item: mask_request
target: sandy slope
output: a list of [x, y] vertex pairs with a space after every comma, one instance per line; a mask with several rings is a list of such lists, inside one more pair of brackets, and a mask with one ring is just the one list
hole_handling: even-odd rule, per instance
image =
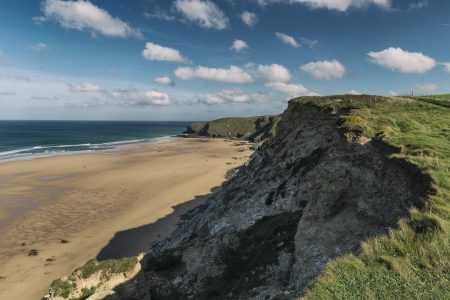
[[[108, 153], [84, 154], [54, 157], [0, 164], [0, 299], [39, 299], [45, 294], [50, 283], [55, 279], [69, 273], [88, 260], [97, 256], [104, 258], [133, 254], [147, 248], [156, 240], [168, 234], [177, 221], [179, 215], [200, 201], [194, 196], [207, 194], [223, 181], [226, 170], [243, 163], [251, 152], [239, 150], [248, 148], [241, 146], [236, 146], [234, 142], [218, 140], [181, 139], [173, 142], [143, 146], [133, 149], [125, 149]], [[27, 256], [31, 248], [39, 251], [39, 256]], [[69, 243], [60, 243], [65, 238]]]

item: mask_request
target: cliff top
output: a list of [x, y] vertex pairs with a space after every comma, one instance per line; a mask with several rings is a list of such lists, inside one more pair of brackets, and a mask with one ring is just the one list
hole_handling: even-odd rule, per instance
[[306, 291], [304, 299], [366, 299], [370, 298], [389, 299], [401, 294], [403, 298], [420, 299], [430, 297], [438, 299], [449, 298], [449, 290], [444, 288], [449, 282], [450, 259], [449, 235], [450, 224], [450, 97], [440, 96], [414, 97], [403, 98], [399, 97], [384, 97], [363, 95], [359, 96], [344, 95], [325, 97], [302, 97], [291, 100], [290, 104], [313, 105], [328, 109], [341, 111], [341, 127], [359, 131], [368, 138], [377, 138], [400, 149], [393, 157], [402, 158], [416, 165], [433, 178], [435, 193], [429, 196], [427, 207], [423, 210], [412, 209], [410, 218], [399, 221], [399, 228], [390, 232], [388, 236], [382, 236], [363, 243], [361, 254], [344, 256], [329, 263], [319, 277], [311, 283]]

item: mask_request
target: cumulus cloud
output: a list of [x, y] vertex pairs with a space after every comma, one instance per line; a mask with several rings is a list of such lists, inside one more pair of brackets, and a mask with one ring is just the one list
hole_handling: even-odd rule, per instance
[[69, 88], [71, 92], [81, 93], [90, 92], [98, 92], [102, 91], [101, 87], [95, 84], [90, 83], [88, 82], [84, 82], [86, 83], [73, 84], [69, 84]]
[[426, 84], [418, 84], [414, 85], [414, 89], [420, 93], [429, 94], [431, 94], [437, 91], [439, 87], [436, 84], [430, 83]]
[[195, 68], [187, 67], [180, 67], [175, 70], [175, 75], [179, 78], [183, 80], [189, 80], [194, 78], [198, 78], [213, 81], [229, 83], [246, 84], [251, 83], [254, 81], [251, 75], [241, 68], [235, 66], [231, 66], [228, 68], [212, 68], [200, 66]]
[[245, 50], [249, 48], [247, 43], [246, 42], [242, 40], [237, 39], [235, 40], [234, 40], [231, 47], [230, 46], [230, 50], [232, 50], [236, 52], [239, 52]]
[[181, 62], [188, 62], [189, 60], [182, 55], [179, 50], [172, 48], [166, 47], [149, 42], [147, 42], [145, 48], [142, 52], [143, 57], [148, 60], [160, 61]]
[[269, 65], [260, 65], [258, 66], [258, 70], [262, 75], [266, 77], [269, 82], [288, 82], [292, 80], [292, 76], [290, 72], [287, 68], [282, 65], [278, 64], [273, 64]]
[[40, 53], [41, 52], [47, 51], [49, 49], [47, 44], [40, 42], [30, 48], [33, 50]]
[[322, 61], [312, 62], [301, 66], [301, 69], [306, 72], [319, 79], [326, 80], [337, 79], [342, 78], [345, 74], [346, 70], [343, 64], [336, 60], [326, 61]]
[[164, 106], [172, 104], [172, 100], [169, 94], [155, 90], [143, 91], [144, 92], [128, 89], [109, 91], [105, 93], [105, 97], [107, 102], [118, 106], [127, 107], [135, 107], [158, 106]]
[[228, 27], [229, 20], [228, 18], [221, 9], [217, 7], [214, 3], [208, 0], [175, 0], [174, 5], [175, 9], [182, 13], [185, 18], [190, 21], [198, 23], [201, 26], [205, 28], [212, 28], [220, 30]]
[[161, 76], [163, 77], [157, 77], [153, 79], [154, 82], [161, 85], [172, 86], [174, 86], [174, 82], [170, 77], [166, 76]]
[[260, 102], [264, 102], [268, 100], [268, 96], [266, 94], [258, 92], [247, 92], [237, 89], [227, 90], [223, 89], [217, 94], [201, 94], [197, 97], [199, 102], [204, 104], [211, 105], [229, 103], [239, 103]]
[[305, 87], [301, 84], [292, 84], [280, 82], [274, 82], [272, 83], [267, 83], [266, 86], [284, 94], [288, 95], [290, 97], [309, 96], [313, 96], [318, 95], [315, 93], [310, 91]]
[[290, 45], [295, 48], [299, 48], [300, 46], [300, 45], [293, 37], [283, 33], [277, 32], [275, 33], [277, 38], [284, 43]]
[[44, 0], [42, 3], [42, 9], [44, 16], [35, 19], [41, 22], [47, 20], [53, 20], [57, 22], [64, 28], [80, 30], [91, 30], [95, 33], [99, 33], [106, 36], [123, 38], [132, 36], [137, 37], [142, 37], [141, 33], [137, 30], [133, 28], [123, 21], [116, 17], [112, 17], [109, 13], [88, 1], [84, 0], [69, 1], [55, 0]]
[[404, 73], [425, 73], [433, 69], [436, 65], [436, 61], [432, 58], [427, 56], [422, 53], [418, 52], [411, 52], [405, 51], [400, 48], [391, 48], [393, 47], [377, 52], [369, 52], [368, 54], [370, 61], [379, 65], [386, 68]]
[[246, 11], [245, 11], [241, 14], [240, 18], [241, 17], [242, 22], [246, 24], [247, 26], [252, 27], [258, 22], [258, 18], [256, 14], [252, 12]]

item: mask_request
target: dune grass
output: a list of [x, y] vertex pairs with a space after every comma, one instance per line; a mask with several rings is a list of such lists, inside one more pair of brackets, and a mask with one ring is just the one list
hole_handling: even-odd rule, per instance
[[309, 284], [302, 299], [450, 299], [450, 139], [450, 108], [446, 105], [450, 102], [448, 97], [389, 98], [365, 95], [359, 96], [344, 95], [329, 97], [307, 97], [291, 100], [303, 104], [310, 103], [328, 109], [340, 109], [347, 112], [341, 119], [341, 126], [350, 129], [358, 129], [367, 137], [372, 138], [376, 137], [400, 149], [399, 153], [392, 155], [413, 163], [432, 177], [435, 193], [428, 196], [426, 208], [421, 210], [411, 208], [409, 217], [400, 220], [398, 228], [389, 231], [388, 235], [375, 238], [362, 243], [362, 252], [358, 255], [347, 255], [331, 261], [316, 279]]

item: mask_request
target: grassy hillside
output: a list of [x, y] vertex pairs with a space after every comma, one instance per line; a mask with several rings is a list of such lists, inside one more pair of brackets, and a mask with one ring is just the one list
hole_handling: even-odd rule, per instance
[[415, 164], [433, 177], [435, 194], [429, 196], [427, 207], [422, 210], [412, 208], [410, 217], [401, 220], [397, 229], [390, 231], [388, 236], [383, 236], [364, 242], [361, 255], [348, 255], [337, 259], [327, 264], [321, 275], [308, 286], [303, 299], [450, 299], [450, 121], [450, 109], [446, 97], [437, 98], [423, 97], [410, 99], [390, 98], [363, 95], [357, 96], [309, 97], [290, 100], [304, 103], [310, 103], [326, 108], [337, 108], [349, 110], [346, 116], [342, 116], [341, 127], [360, 131], [367, 137], [380, 139], [399, 148], [400, 152], [392, 156], [405, 159]]
[[256, 116], [258, 117], [235, 118], [224, 118], [206, 122], [193, 124], [188, 126], [187, 133], [203, 136], [214, 137], [239, 138], [252, 140], [257, 139], [263, 139], [272, 136], [276, 128], [276, 125], [279, 120], [279, 116]]
[[408, 98], [424, 102], [426, 102], [442, 106], [450, 108], [450, 94], [444, 94], [440, 95], [434, 95], [415, 97], [408, 97]]

